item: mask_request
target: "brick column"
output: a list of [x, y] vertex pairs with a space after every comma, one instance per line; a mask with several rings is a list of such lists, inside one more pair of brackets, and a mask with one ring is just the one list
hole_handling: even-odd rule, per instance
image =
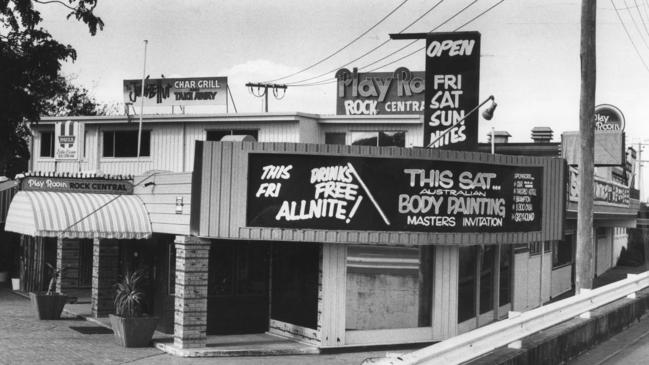
[[93, 241], [93, 264], [92, 287], [92, 293], [91, 304], [92, 314], [94, 318], [105, 316], [114, 313], [114, 307], [115, 285], [117, 282], [119, 271], [119, 245], [117, 240], [98, 239], [96, 237]]
[[208, 265], [210, 244], [210, 240], [204, 240], [189, 236], [176, 236], [175, 244], [176, 250], [175, 295], [174, 336], [174, 344], [182, 349], [206, 347], [208, 270]]
[[[57, 269], [65, 268], [64, 270], [60, 271], [57, 277], [56, 288], [56, 292], [64, 293], [69, 289], [78, 288], [79, 270], [79, 257], [80, 253], [79, 240], [76, 240], [57, 238], [57, 260], [56, 265]], [[49, 286], [49, 282], [45, 284]]]

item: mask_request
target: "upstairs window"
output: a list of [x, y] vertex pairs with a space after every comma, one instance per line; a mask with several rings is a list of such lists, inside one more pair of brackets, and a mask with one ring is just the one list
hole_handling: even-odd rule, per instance
[[[127, 131], [103, 131], [103, 157], [137, 157], [138, 130], [129, 130]], [[142, 130], [141, 139], [140, 156], [146, 157], [150, 157], [150, 130]]]
[[401, 147], [405, 147], [405, 138], [406, 132], [402, 131], [357, 131], [351, 133], [351, 145], [358, 145], [381, 146], [385, 147], [390, 146]]
[[326, 132], [325, 135], [325, 144], [340, 145], [345, 145], [346, 143], [346, 133], [344, 132]]
[[40, 157], [54, 157], [54, 131], [41, 131], [40, 134]]
[[253, 137], [258, 142], [258, 130], [248, 130], [240, 129], [242, 130], [232, 129], [226, 130], [208, 130], [206, 133], [206, 141], [220, 141], [224, 136], [231, 135], [249, 135]]

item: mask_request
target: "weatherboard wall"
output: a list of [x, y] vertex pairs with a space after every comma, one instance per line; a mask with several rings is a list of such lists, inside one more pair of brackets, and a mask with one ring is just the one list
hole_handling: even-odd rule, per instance
[[[562, 238], [565, 213], [565, 163], [561, 159], [526, 156], [513, 156], [415, 148], [406, 148], [283, 143], [229, 142], [198, 142], [192, 188], [193, 210], [191, 218], [191, 233], [199, 237], [273, 241], [316, 242], [352, 244], [399, 245], [411, 246], [435, 244], [440, 245], [510, 244], [558, 240]], [[414, 232], [275, 228], [246, 226], [247, 189], [248, 185], [248, 159], [250, 153], [292, 154], [394, 158], [470, 162], [515, 166], [537, 166], [543, 168], [542, 196], [542, 227], [541, 231], [487, 233], [483, 232], [465, 233]]]

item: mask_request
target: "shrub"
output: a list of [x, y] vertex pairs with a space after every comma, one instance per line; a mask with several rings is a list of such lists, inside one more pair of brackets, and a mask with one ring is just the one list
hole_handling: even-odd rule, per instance
[[116, 295], [114, 300], [116, 315], [123, 317], [139, 317], [143, 316], [143, 310], [145, 306], [145, 293], [143, 287], [146, 280], [145, 271], [141, 270], [137, 270], [133, 272], [127, 272], [122, 281], [117, 284]]

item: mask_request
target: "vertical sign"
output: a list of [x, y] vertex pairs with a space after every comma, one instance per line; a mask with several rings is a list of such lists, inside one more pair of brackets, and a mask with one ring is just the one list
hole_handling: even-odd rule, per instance
[[56, 122], [55, 127], [55, 160], [76, 160], [80, 159], [80, 152], [84, 129], [82, 123], [69, 120], [64, 122]]
[[440, 140], [435, 143], [430, 147], [460, 150], [476, 150], [478, 140], [478, 113], [467, 114], [474, 108], [479, 105], [480, 32], [454, 32], [452, 33], [432, 33], [427, 37], [426, 52], [426, 79], [424, 121], [424, 146], [428, 146], [431, 142], [436, 140], [441, 134], [449, 130]]

